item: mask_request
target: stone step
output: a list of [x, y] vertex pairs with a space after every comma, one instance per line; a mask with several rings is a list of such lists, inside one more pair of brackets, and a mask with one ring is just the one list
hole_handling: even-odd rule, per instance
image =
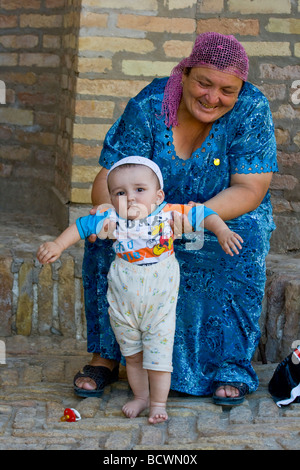
[[0, 337], [8, 337], [18, 335], [26, 337], [45, 336], [51, 338], [60, 337], [74, 339], [81, 341], [85, 341], [85, 321], [81, 272], [83, 249], [83, 242], [79, 242], [76, 246], [65, 252], [59, 260], [52, 264], [42, 266], [36, 259], [36, 253], [39, 246], [42, 242], [55, 238], [59, 233], [53, 222], [46, 217], [41, 217], [38, 221], [33, 218], [23, 214], [8, 214], [0, 213], [0, 275], [1, 279], [0, 288]]
[[67, 338], [85, 339], [85, 320], [83, 302], [83, 292], [81, 278], [81, 252], [76, 256], [66, 253], [55, 263], [42, 266], [34, 258], [34, 252], [32, 255], [20, 258], [12, 256], [0, 257], [1, 284], [0, 288], [1, 302], [1, 313], [0, 336], [8, 336], [15, 334], [27, 336], [34, 335], [63, 336]]
[[269, 254], [267, 258], [267, 279], [261, 319], [262, 342], [265, 344], [265, 353], [268, 360], [272, 362], [279, 362], [285, 358], [300, 342], [300, 255], [295, 253], [291, 253], [285, 255]]

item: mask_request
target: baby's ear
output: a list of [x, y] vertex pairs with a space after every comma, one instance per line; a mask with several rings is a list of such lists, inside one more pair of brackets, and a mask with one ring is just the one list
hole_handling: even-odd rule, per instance
[[164, 201], [165, 197], [164, 191], [161, 189], [160, 188], [157, 192], [157, 202], [155, 203], [160, 204]]

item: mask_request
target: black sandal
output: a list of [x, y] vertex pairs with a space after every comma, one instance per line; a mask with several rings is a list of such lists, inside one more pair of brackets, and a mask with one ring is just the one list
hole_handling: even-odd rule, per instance
[[[241, 382], [214, 382], [213, 389], [213, 399], [214, 403], [218, 405], [229, 406], [233, 406], [242, 404], [245, 398], [245, 397], [249, 392], [249, 387], [245, 384]], [[239, 396], [235, 397], [221, 397], [216, 395], [215, 393], [218, 388], [226, 386], [226, 385], [231, 386], [238, 389], [239, 393]]]
[[[91, 397], [100, 397], [102, 394], [105, 387], [110, 384], [118, 380], [119, 372], [119, 365], [116, 366], [112, 371], [108, 368], [103, 366], [99, 366], [85, 365], [82, 372], [79, 372], [75, 375], [73, 384], [74, 386], [74, 391], [77, 396], [86, 398]], [[96, 389], [92, 390], [87, 390], [76, 386], [76, 380], [82, 377], [93, 379], [96, 384]]]

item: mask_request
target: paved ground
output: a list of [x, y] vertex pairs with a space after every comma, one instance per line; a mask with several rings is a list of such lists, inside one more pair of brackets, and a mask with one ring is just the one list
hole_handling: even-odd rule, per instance
[[[275, 368], [275, 364], [254, 364], [260, 379], [260, 385], [258, 391], [248, 397], [244, 404], [234, 408], [224, 408], [214, 405], [210, 398], [171, 395], [168, 402], [169, 422], [153, 425], [148, 424], [146, 414], [135, 419], [126, 419], [119, 410], [130, 394], [126, 376], [105, 390], [101, 398], [80, 399], [74, 396], [71, 383], [61, 383], [38, 381], [31, 385], [28, 380], [13, 386], [5, 378], [9, 377], [4, 371], [17, 374], [28, 365], [28, 357], [17, 361], [13, 368], [10, 364], [0, 365], [0, 375], [2, 379], [0, 390], [0, 450], [94, 450], [111, 451], [109, 455], [113, 458], [115, 451], [148, 451], [147, 455], [154, 450], [169, 454], [182, 450], [188, 456], [195, 455], [196, 450], [294, 450], [300, 448], [300, 403], [279, 409], [269, 396], [267, 389], [268, 382]], [[63, 422], [59, 420], [67, 406], [79, 410], [82, 419], [74, 423]], [[35, 358], [35, 364], [31, 366], [32, 378], [38, 369], [38, 361], [45, 361], [45, 358]]]
[[[213, 404], [211, 398], [184, 396], [172, 393], [168, 403], [169, 421], [155, 426], [148, 424], [146, 414], [132, 420], [125, 418], [121, 412], [121, 407], [128, 399], [130, 392], [124, 372], [118, 382], [106, 388], [101, 398], [89, 399], [79, 399], [73, 394], [72, 381], [73, 374], [87, 361], [84, 343], [76, 342], [75, 338], [54, 335], [45, 337], [5, 335], [2, 339], [6, 345], [8, 355], [12, 354], [5, 365], [0, 363], [0, 450], [102, 450], [99, 455], [120, 458], [132, 450], [134, 456], [143, 450], [151, 456], [154, 451], [159, 454], [170, 455], [176, 451], [182, 451], [186, 457], [185, 463], [194, 463], [191, 457], [201, 450], [289, 450], [300, 449], [300, 404], [293, 404], [288, 407], [279, 409], [268, 394], [267, 385], [277, 364], [254, 364], [260, 380], [259, 390], [247, 398], [243, 405], [235, 408], [222, 408]], [[34, 253], [40, 241], [55, 233], [46, 228], [47, 220], [32, 230], [31, 219], [21, 215], [0, 225], [0, 251], [3, 257], [12, 253], [16, 257]], [[81, 414], [82, 419], [74, 423], [61, 422], [60, 418], [67, 407], [76, 408]], [[121, 461], [107, 462], [98, 457], [98, 463], [122, 463]]]

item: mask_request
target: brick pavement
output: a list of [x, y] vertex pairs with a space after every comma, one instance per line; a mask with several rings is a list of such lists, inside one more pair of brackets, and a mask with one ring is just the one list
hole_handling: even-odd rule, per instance
[[[214, 405], [209, 397], [180, 396], [173, 392], [169, 399], [168, 406], [169, 418], [168, 422], [155, 425], [148, 424], [146, 414], [134, 419], [128, 419], [123, 416], [120, 409], [131, 393], [123, 370], [119, 382], [107, 387], [100, 398], [80, 399], [74, 395], [71, 380], [55, 383], [54, 378], [45, 381], [45, 375], [40, 381], [35, 374], [39, 374], [48, 358], [39, 356], [8, 359], [7, 365], [0, 365], [2, 384], [0, 388], [0, 450], [94, 450], [111, 451], [111, 456], [117, 451], [157, 451], [168, 453], [181, 450], [187, 453], [199, 450], [292, 450], [300, 448], [300, 404], [293, 404], [280, 410], [272, 400], [267, 390], [267, 384], [276, 366], [275, 364], [254, 364], [260, 379], [260, 386], [256, 393], [249, 395], [243, 405], [231, 408], [225, 408]], [[82, 419], [74, 423], [59, 421], [66, 407], [71, 407], [79, 410]], [[30, 384], [29, 371], [34, 383]]]
[[[0, 339], [6, 343], [7, 364], [0, 364], [0, 450], [69, 450], [90, 449], [111, 452], [144, 450], [149, 452], [196, 451], [204, 449], [226, 450], [239, 449], [269, 450], [300, 449], [300, 404], [293, 404], [281, 410], [275, 405], [267, 391], [267, 385], [276, 366], [275, 362], [265, 365], [256, 362], [255, 367], [260, 379], [258, 392], [248, 396], [244, 404], [238, 407], [225, 409], [214, 405], [210, 398], [183, 396], [173, 393], [168, 402], [169, 421], [153, 426], [148, 424], [146, 414], [132, 420], [125, 418], [120, 411], [123, 403], [128, 399], [130, 392], [123, 369], [119, 381], [106, 389], [100, 399], [79, 399], [73, 394], [72, 381], [75, 372], [87, 362], [86, 343], [79, 327], [73, 333], [72, 313], [61, 310], [60, 327], [66, 322], [71, 326], [70, 331], [45, 328], [53, 323], [51, 302], [42, 298], [43, 309], [37, 314], [39, 304], [32, 295], [32, 314], [27, 319], [31, 321], [31, 334], [15, 331], [15, 325], [26, 326], [25, 316], [21, 316], [22, 323], [17, 321], [19, 310], [15, 311], [16, 291], [13, 287], [11, 311], [12, 317], [9, 323], [2, 311], [2, 335]], [[32, 229], [31, 219], [20, 216], [17, 220], [3, 220], [0, 231], [0, 253], [5, 263], [10, 256], [14, 262], [18, 261], [26, 267], [32, 261], [36, 249], [42, 239], [48, 238], [48, 234], [55, 235], [55, 230], [46, 221]], [[83, 419], [74, 423], [64, 423], [59, 420], [67, 406], [79, 410]], [[1, 272], [8, 281], [13, 274], [16, 283], [18, 273], [8, 266]], [[50, 282], [44, 289], [51, 295], [53, 286]], [[19, 303], [23, 285], [19, 276]], [[33, 327], [37, 321], [41, 331], [38, 335]], [[278, 262], [278, 269], [282, 271], [282, 265]], [[2, 301], [2, 309], [8, 306]], [[47, 310], [47, 318], [44, 310], [44, 303]], [[6, 331], [9, 324], [12, 331]]]

